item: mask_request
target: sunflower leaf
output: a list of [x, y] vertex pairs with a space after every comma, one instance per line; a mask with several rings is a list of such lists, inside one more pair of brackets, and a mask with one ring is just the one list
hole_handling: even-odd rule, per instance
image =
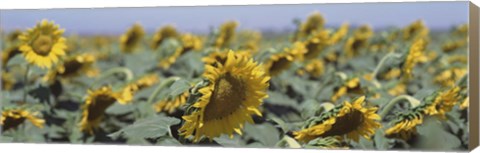
[[151, 138], [155, 138], [166, 135], [170, 130], [170, 126], [181, 123], [180, 122], [180, 120], [175, 118], [163, 116], [156, 116], [152, 117], [139, 120], [132, 124], [116, 132], [109, 135], [108, 136], [113, 138], [117, 138], [122, 135], [130, 138], [132, 137]]
[[278, 130], [272, 125], [268, 123], [263, 123], [265, 124], [254, 124], [256, 125], [249, 124], [245, 124], [245, 134], [260, 142], [267, 147], [273, 147], [280, 139], [280, 134]]
[[190, 86], [189, 82], [183, 79], [182, 79], [175, 81], [170, 87], [170, 92], [168, 96], [170, 97], [174, 97], [178, 96], [183, 93], [190, 88]]
[[230, 138], [226, 135], [222, 135], [222, 136], [215, 138], [214, 137], [214, 141], [223, 146], [228, 147], [241, 147], [245, 146], [245, 142], [237, 135], [233, 135], [235, 136], [232, 138]]

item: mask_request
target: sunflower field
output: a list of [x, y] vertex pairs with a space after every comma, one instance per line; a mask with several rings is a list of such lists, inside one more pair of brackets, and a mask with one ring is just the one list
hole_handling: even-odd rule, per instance
[[294, 20], [296, 31], [273, 33], [239, 28], [240, 23], [234, 20], [215, 26], [207, 35], [180, 31], [173, 25], [162, 25], [155, 33], [147, 33], [140, 23], [135, 23], [120, 36], [108, 35], [66, 35], [64, 29], [54, 21], [45, 19], [27, 29], [6, 32], [2, 30], [1, 77], [1, 142], [97, 144], [114, 144], [180, 146], [204, 146], [290, 148], [351, 149], [386, 150], [395, 149], [432, 150], [466, 150], [469, 142], [467, 113], [468, 109], [467, 66], [468, 27], [466, 23], [444, 31], [432, 30], [420, 19], [405, 27], [374, 29], [368, 25], [353, 26], [346, 22], [338, 27], [327, 27], [325, 18], [318, 12], [313, 12], [304, 20]]

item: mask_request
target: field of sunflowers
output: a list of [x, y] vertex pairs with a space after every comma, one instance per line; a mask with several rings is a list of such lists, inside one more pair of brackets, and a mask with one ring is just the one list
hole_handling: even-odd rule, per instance
[[100, 144], [114, 144], [180, 146], [184, 145], [205, 146], [289, 148], [354, 149], [385, 150], [389, 149], [436, 150], [466, 150], [468, 145], [468, 125], [467, 64], [468, 28], [467, 24], [440, 31], [432, 30], [420, 19], [405, 27], [373, 29], [369, 25], [353, 26], [346, 22], [338, 27], [326, 27], [327, 20], [318, 12], [313, 12], [304, 20], [294, 20], [296, 31], [277, 33], [270, 33], [238, 28], [241, 23], [234, 21], [228, 21], [212, 29], [209, 34], [198, 34], [180, 31], [171, 25], [162, 25], [155, 33], [147, 33], [140, 23], [135, 23], [120, 36], [100, 35], [64, 35], [68, 30], [48, 19], [40, 21], [29, 29], [20, 29], [16, 31], [2, 31], [1, 76], [1, 142]]

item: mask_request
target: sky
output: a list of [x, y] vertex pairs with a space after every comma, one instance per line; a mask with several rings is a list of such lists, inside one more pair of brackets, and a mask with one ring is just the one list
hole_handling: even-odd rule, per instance
[[277, 31], [294, 29], [293, 18], [304, 20], [313, 12], [318, 11], [325, 17], [328, 26], [338, 26], [344, 22], [348, 22], [353, 25], [368, 24], [377, 29], [391, 26], [402, 27], [407, 25], [416, 20], [421, 19], [432, 29], [448, 29], [456, 25], [468, 22], [468, 2], [406, 2], [404, 3], [363, 3], [341, 4], [306, 4], [284, 5], [255, 5], [233, 6], [195, 6], [173, 7], [150, 7], [128, 8], [100, 8], [78, 9], [41, 9], [19, 10], [0, 10], [0, 27], [8, 32], [15, 29], [25, 29], [33, 26], [42, 19], [54, 20], [61, 28], [65, 29], [67, 34], [121, 34], [135, 22], [142, 24], [148, 32], [152, 32], [164, 25], [171, 24], [175, 25], [180, 31], [201, 33], [208, 32], [211, 28], [229, 20], [235, 20], [240, 23], [239, 28], [244, 29]]

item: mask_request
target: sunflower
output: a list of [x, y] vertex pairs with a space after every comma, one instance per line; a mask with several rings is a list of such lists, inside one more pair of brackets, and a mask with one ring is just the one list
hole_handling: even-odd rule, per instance
[[400, 82], [398, 83], [393, 87], [387, 90], [389, 91], [387, 91], [390, 95], [394, 96], [398, 96], [402, 94], [405, 94], [407, 89], [407, 87], [405, 83], [404, 82]]
[[98, 70], [94, 65], [96, 61], [96, 57], [94, 55], [90, 54], [82, 54], [80, 55], [72, 56], [64, 60], [62, 64], [61, 64], [55, 69], [51, 70], [45, 75], [44, 80], [45, 81], [49, 82], [54, 81], [57, 76], [63, 78], [70, 78], [85, 75], [89, 77], [93, 77], [97, 75], [99, 71]]
[[325, 20], [322, 15], [318, 12], [314, 12], [309, 16], [305, 22], [305, 23], [300, 24], [296, 34], [293, 40], [294, 41], [304, 38], [308, 36], [315, 31], [317, 31], [321, 29], [323, 29], [324, 23], [325, 25]]
[[341, 86], [334, 89], [334, 94], [331, 99], [333, 101], [331, 102], [336, 102], [340, 97], [349, 93], [354, 93], [363, 94], [360, 83], [360, 79], [358, 78], [353, 78], [344, 82]]
[[25, 32], [20, 35], [19, 38], [21, 42], [19, 49], [22, 53], [27, 61], [40, 67], [41, 68], [50, 68], [52, 65], [57, 63], [61, 57], [65, 56], [65, 51], [67, 47], [65, 43], [66, 39], [62, 37], [64, 30], [60, 29], [58, 25], [55, 25], [53, 21], [42, 20], [41, 22], [37, 24], [34, 28], [29, 29]]
[[422, 56], [427, 44], [426, 45], [426, 41], [423, 39], [418, 39], [412, 44], [409, 50], [402, 67], [402, 70], [405, 78], [409, 78], [412, 76], [412, 72], [413, 68], [419, 61]]
[[119, 96], [122, 98], [118, 99], [118, 102], [122, 104], [127, 104], [131, 102], [132, 102], [133, 98], [135, 93], [141, 90], [152, 86], [158, 82], [159, 80], [158, 75], [154, 74], [150, 74], [146, 75], [137, 80], [131, 82], [124, 86]]
[[391, 80], [399, 77], [400, 76], [402, 71], [400, 70], [402, 69], [397, 68], [393, 68], [391, 69], [384, 74], [380, 76], [382, 77], [380, 78], [387, 80]]
[[7, 65], [9, 60], [10, 60], [16, 55], [20, 54], [22, 52], [20, 51], [18, 46], [13, 46], [15, 47], [11, 47], [2, 52], [1, 57], [2, 63], [2, 67], [5, 68], [6, 68]]
[[[210, 65], [218, 65], [215, 63], [218, 63], [224, 65], [228, 56], [228, 51], [216, 50], [214, 50], [208, 54], [208, 56], [202, 58], [202, 60], [205, 64]], [[251, 58], [252, 57], [251, 52], [247, 51], [242, 51], [238, 50], [240, 51], [233, 51], [235, 52], [235, 56], [243, 56], [247, 58]]]
[[410, 40], [421, 39], [425, 38], [428, 34], [429, 33], [429, 29], [427, 28], [422, 20], [418, 20], [414, 22], [410, 24], [410, 25], [403, 29], [403, 39], [406, 40]]
[[2, 70], [1, 79], [1, 89], [6, 91], [10, 91], [13, 87], [16, 82], [16, 80], [12, 73], [11, 72], [3, 71]]
[[451, 111], [455, 105], [456, 104], [460, 102], [462, 98], [460, 94], [460, 87], [456, 86], [446, 91], [438, 92], [435, 97], [432, 103], [427, 106], [423, 112], [427, 115], [436, 116], [442, 119], [446, 119], [446, 113]]
[[407, 113], [403, 114], [400, 114], [397, 121], [393, 122], [393, 126], [389, 128], [385, 131], [385, 136], [388, 138], [399, 138], [405, 140], [409, 140], [412, 136], [416, 134], [416, 127], [421, 124], [422, 124], [423, 120], [423, 115], [418, 113]]
[[283, 51], [284, 52], [277, 53], [271, 56], [266, 62], [264, 66], [267, 71], [267, 73], [271, 76], [275, 76], [279, 74], [290, 67], [292, 63], [296, 60], [300, 60], [299, 61], [303, 60], [303, 56], [306, 51], [305, 45], [303, 43], [299, 42], [295, 42], [292, 47], [285, 47]]
[[136, 50], [134, 49], [140, 44], [142, 39], [145, 34], [143, 27], [140, 24], [136, 23], [122, 35], [120, 37], [120, 48], [122, 52], [126, 53], [130, 53]]
[[448, 57], [448, 63], [450, 63], [450, 64], [458, 62], [463, 64], [467, 64], [468, 62], [468, 57], [465, 55], [452, 55]]
[[307, 51], [304, 56], [305, 56], [306, 59], [312, 59], [317, 58], [319, 54], [323, 51], [324, 48], [330, 45], [329, 34], [330, 33], [326, 30], [322, 30], [320, 31], [316, 31], [311, 34], [311, 35], [304, 43], [307, 50]]
[[173, 98], [168, 98], [164, 100], [158, 102], [154, 105], [154, 109], [158, 112], [166, 111], [167, 112], [171, 114], [172, 113], [178, 108], [186, 104], [187, 100], [189, 96], [190, 95], [188, 91], [185, 92]]
[[7, 40], [12, 43], [14, 43], [18, 41], [19, 40], [19, 36], [23, 33], [22, 32], [21, 30], [15, 30], [11, 32], [10, 32], [7, 37]]
[[462, 39], [460, 40], [450, 41], [445, 43], [444, 45], [443, 43], [442, 50], [444, 52], [451, 52], [456, 50], [464, 46], [466, 46], [467, 42], [467, 40], [466, 39]]
[[242, 31], [239, 35], [239, 37], [243, 38], [245, 40], [241, 45], [239, 48], [243, 50], [249, 50], [253, 53], [251, 54], [255, 54], [258, 52], [259, 48], [259, 43], [260, 43], [262, 38], [262, 34], [260, 32], [254, 31]]
[[204, 136], [210, 139], [210, 140], [223, 134], [227, 134], [232, 137], [234, 132], [242, 134], [241, 130], [245, 122], [253, 123], [251, 115], [263, 116], [258, 108], [262, 104], [262, 100], [268, 97], [266, 93], [270, 77], [266, 76], [261, 66], [257, 65], [251, 58], [247, 58], [243, 56], [235, 56], [234, 51], [229, 51], [225, 64], [220, 64], [216, 67], [210, 65], [206, 65], [204, 76], [210, 84], [198, 90], [202, 96], [191, 106], [194, 110], [191, 114], [181, 117], [186, 121], [179, 130], [181, 136], [187, 137], [194, 136], [193, 142], [197, 142]]
[[183, 48], [183, 49], [182, 53], [186, 53], [187, 51], [194, 50], [200, 50], [202, 47], [202, 43], [203, 43], [199, 36], [196, 36], [192, 34], [185, 34], [181, 36], [181, 40]]
[[325, 70], [323, 61], [319, 59], [314, 59], [312, 60], [302, 68], [298, 70], [297, 69], [297, 74], [302, 75], [306, 72], [307, 73], [314, 77], [318, 77], [322, 75], [323, 74]]
[[469, 97], [466, 97], [463, 101], [459, 106], [459, 109], [462, 110], [463, 110], [469, 107]]
[[217, 48], [223, 48], [228, 47], [235, 37], [235, 31], [238, 25], [238, 22], [234, 21], [229, 21], [227, 22], [226, 22], [220, 26], [218, 35], [217, 36], [214, 41], [213, 46]]
[[106, 109], [117, 101], [126, 101], [124, 100], [123, 100], [119, 93], [114, 93], [110, 87], [108, 87], [104, 86], [94, 91], [88, 90], [88, 95], [86, 99], [85, 103], [82, 107], [83, 111], [82, 114], [82, 118], [80, 123], [80, 127], [81, 131], [87, 132], [91, 134], [93, 134], [93, 130], [97, 128], [98, 128], [99, 125], [103, 117], [104, 113]]
[[363, 107], [362, 105], [365, 100], [365, 96], [357, 98], [352, 104], [350, 102], [346, 101], [342, 104], [332, 109], [327, 112], [321, 114], [319, 121], [315, 121], [306, 126], [302, 129], [298, 131], [292, 132], [296, 139], [305, 143], [316, 138], [322, 137], [339, 136], [345, 136], [349, 139], [351, 139], [358, 142], [360, 136], [362, 136], [370, 141], [370, 137], [376, 132], [374, 131], [382, 126], [378, 121], [380, 117], [376, 112], [378, 108], [374, 107]]
[[349, 57], [353, 57], [359, 54], [360, 50], [361, 49], [367, 46], [367, 39], [365, 39], [354, 37], [349, 37], [345, 43], [344, 46], [344, 50], [348, 58]]
[[0, 124], [2, 127], [2, 132], [10, 129], [14, 129], [16, 128], [26, 120], [28, 120], [35, 126], [39, 128], [43, 128], [43, 124], [46, 122], [44, 120], [37, 117], [36, 114], [38, 113], [33, 113], [27, 110], [23, 109], [7, 109], [9, 110], [4, 110], [1, 117], [0, 118]]
[[329, 41], [330, 39], [330, 44], [335, 44], [342, 40], [347, 34], [349, 29], [349, 24], [347, 23], [343, 23], [337, 31], [330, 36]]
[[459, 79], [468, 73], [467, 68], [453, 67], [442, 71], [434, 77], [434, 82], [441, 85], [445, 87], [453, 86]]
[[161, 28], [154, 34], [153, 39], [151, 46], [152, 49], [157, 49], [160, 44], [165, 40], [169, 38], [175, 38], [179, 37], [179, 34], [174, 26], [170, 25], [167, 25]]

